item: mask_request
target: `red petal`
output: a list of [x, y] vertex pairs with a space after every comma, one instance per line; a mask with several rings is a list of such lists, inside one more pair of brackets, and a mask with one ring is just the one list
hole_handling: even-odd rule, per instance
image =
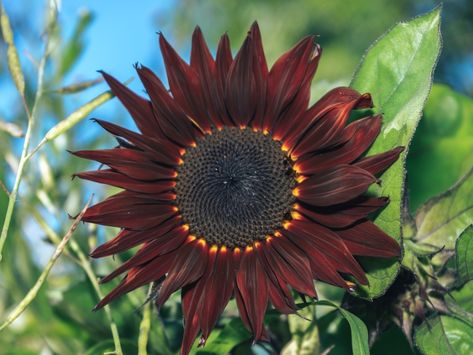
[[373, 212], [384, 206], [389, 202], [389, 198], [369, 198], [363, 196], [345, 204], [331, 207], [318, 208], [314, 206], [304, 206], [297, 204], [295, 209], [310, 219], [327, 227], [340, 228], [346, 227], [353, 224], [359, 220], [366, 217], [368, 214]]
[[176, 172], [173, 168], [168, 168], [150, 161], [143, 152], [131, 149], [121, 148], [113, 148], [115, 149], [93, 150], [84, 150], [71, 153], [82, 158], [94, 160], [107, 165], [112, 168], [134, 179], [145, 180], [172, 179], [176, 177]]
[[174, 99], [177, 103], [198, 125], [204, 132], [211, 132], [211, 127], [204, 97], [202, 94], [199, 78], [196, 71], [186, 63], [182, 59], [167, 41], [161, 33], [159, 37], [159, 42], [165, 63], [167, 76], [172, 94]]
[[100, 71], [114, 95], [117, 96], [128, 111], [134, 120], [141, 132], [146, 135], [163, 137], [162, 135], [153, 112], [151, 104], [148, 100], [136, 94], [107, 73]]
[[332, 167], [337, 165], [350, 163], [355, 160], [368, 149], [380, 132], [381, 124], [381, 116], [370, 117], [356, 121], [346, 128], [346, 130], [354, 130], [353, 135], [345, 144], [341, 146], [329, 151], [311, 155], [305, 155], [298, 159], [294, 166], [295, 170], [304, 175], [309, 175], [319, 173]]
[[207, 246], [200, 240], [196, 240], [179, 248], [179, 251], [167, 276], [162, 285], [157, 301], [158, 306], [162, 306], [172, 293], [186, 285], [190, 284], [200, 278], [205, 270], [207, 263]]
[[229, 37], [225, 34], [221, 38], [218, 47], [216, 57], [216, 63], [217, 73], [216, 78], [218, 95], [215, 97], [218, 101], [218, 112], [224, 124], [230, 126], [234, 124], [227, 112], [224, 100], [228, 73], [233, 61], [230, 45]]
[[389, 151], [368, 157], [362, 159], [356, 163], [354, 165], [360, 168], [364, 169], [374, 175], [380, 174], [390, 167], [393, 163], [397, 161], [401, 152], [404, 151], [404, 147], [398, 147]]
[[345, 230], [338, 230], [336, 232], [344, 241], [351, 253], [355, 255], [365, 256], [384, 257], [388, 258], [393, 257], [399, 257], [401, 253], [400, 247], [396, 240], [392, 238], [384, 232], [371, 221], [365, 220]]
[[182, 223], [180, 217], [176, 216], [151, 229], [143, 231], [137, 231], [125, 229], [121, 231], [117, 236], [93, 250], [90, 254], [91, 257], [96, 258], [107, 256], [122, 252], [151, 239], [157, 238], [169, 232]]
[[315, 36], [305, 37], [291, 49], [280, 57], [274, 64], [269, 73], [268, 80], [267, 103], [267, 108], [264, 119], [263, 128], [270, 131], [274, 123], [278, 120], [280, 115], [294, 99], [305, 81], [309, 81], [313, 78], [306, 76], [309, 66], [318, 61], [319, 52], [319, 48], [315, 43]]
[[188, 355], [200, 328], [199, 324], [199, 320], [197, 312], [199, 311], [203, 293], [205, 286], [205, 280], [201, 277], [196, 284], [185, 287], [182, 292], [182, 305], [184, 320], [184, 333], [180, 353], [180, 355]]
[[268, 300], [268, 294], [267, 279], [256, 253], [252, 250], [246, 249], [243, 254], [239, 270], [237, 274], [236, 281], [238, 289], [237, 296], [237, 303], [241, 317], [244, 322], [251, 330], [255, 337], [255, 341], [261, 339], [264, 333], [264, 326], [263, 322]]
[[190, 146], [195, 143], [195, 140], [200, 134], [198, 130], [192, 123], [187, 116], [181, 109], [173, 98], [169, 94], [159, 78], [149, 69], [144, 66], [138, 67], [137, 65], [136, 70], [151, 99], [152, 105], [160, 127], [165, 135], [167, 137], [181, 146]]
[[375, 177], [366, 171], [355, 166], [349, 165], [340, 165], [333, 170], [312, 176], [305, 180], [296, 187], [295, 192], [296, 197], [300, 200], [315, 206], [328, 206], [346, 202], [362, 194], [373, 183], [377, 181]]
[[72, 175], [83, 179], [113, 186], [141, 193], [156, 194], [172, 190], [175, 185], [175, 181], [167, 181], [145, 182], [133, 179], [123, 174], [116, 172], [111, 169], [105, 169], [101, 170], [83, 172]]
[[175, 144], [167, 139], [162, 139], [146, 136], [140, 134], [106, 121], [95, 119], [95, 121], [101, 125], [105, 129], [116, 136], [122, 137], [137, 147], [153, 160], [169, 165], [174, 165], [178, 164], [180, 160], [179, 149]]
[[159, 256], [170, 253], [183, 244], [188, 236], [188, 231], [181, 226], [168, 233], [165, 234], [158, 237], [153, 236], [152, 240], [148, 241], [129, 259], [108, 275], [101, 279], [101, 283], [105, 283], [133, 267], [141, 266], [149, 262]]
[[364, 270], [360, 266], [342, 240], [337, 234], [326, 228], [315, 223], [298, 220], [293, 220], [289, 225], [288, 229], [298, 236], [296, 239], [298, 243], [302, 237], [314, 244], [326, 257], [330, 259], [337, 270], [346, 273], [350, 274], [356, 277], [358, 281], [364, 284], [368, 282], [366, 278]]

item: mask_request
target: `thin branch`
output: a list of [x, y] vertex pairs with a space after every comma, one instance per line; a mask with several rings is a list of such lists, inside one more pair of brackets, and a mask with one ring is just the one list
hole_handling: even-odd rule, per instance
[[[140, 324], [139, 330], [138, 347], [138, 355], [147, 355], [147, 346], [149, 338], [149, 334], [151, 326], [151, 314], [152, 302], [148, 302], [144, 306], [142, 320]], [[152, 283], [149, 288], [148, 295], [148, 299], [150, 298], [153, 288]]]
[[0, 332], [4, 329], [20, 316], [26, 309], [36, 297], [40, 289], [46, 280], [51, 270], [55, 263], [62, 253], [73, 233], [76, 229], [78, 225], [90, 203], [90, 198], [81, 212], [78, 216], [77, 216], [69, 229], [57, 247], [37, 281], [27, 294], [14, 310], [10, 313], [4, 323], [0, 327]]

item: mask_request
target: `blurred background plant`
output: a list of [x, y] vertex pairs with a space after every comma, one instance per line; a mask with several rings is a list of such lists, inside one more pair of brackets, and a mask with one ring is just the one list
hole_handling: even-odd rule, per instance
[[[100, 117], [134, 129], [131, 119], [115, 99], [108, 102], [111, 97], [95, 70], [102, 68], [126, 82], [136, 91], [142, 91], [139, 80], [127, 81], [135, 75], [131, 64], [137, 61], [149, 66], [164, 78], [164, 70], [157, 46], [156, 31], [162, 31], [186, 58], [190, 49], [190, 35], [195, 25], [200, 25], [212, 50], [222, 32], [228, 32], [235, 50], [256, 18], [261, 28], [269, 63], [304, 35], [317, 33], [324, 53], [313, 87], [313, 99], [317, 98], [334, 85], [348, 85], [365, 51], [379, 36], [398, 22], [432, 9], [438, 2], [426, 0], [322, 1], [298, 0], [227, 1], [149, 0], [139, 2], [8, 0], [3, 2], [0, 72], [0, 183], [0, 223], [6, 235], [0, 265], [0, 323], [4, 322], [42, 274], [58, 244], [71, 226], [69, 215], [77, 215], [94, 192], [96, 201], [111, 193], [100, 186], [70, 180], [72, 173], [91, 168], [90, 163], [73, 158], [65, 151], [116, 145], [110, 135], [105, 134], [87, 118]], [[473, 190], [470, 171], [473, 165], [473, 3], [468, 0], [445, 1], [442, 21], [443, 47], [423, 116], [412, 140], [406, 164], [407, 184], [404, 223], [405, 248], [404, 271], [385, 296], [376, 301], [382, 313], [366, 312], [367, 303], [346, 297], [341, 291], [325, 285], [319, 286], [321, 297], [348, 308], [367, 324], [372, 353], [436, 353], [423, 340], [433, 328], [436, 338], [445, 338], [451, 349], [455, 349], [445, 329], [457, 329], [460, 321], [463, 334], [472, 334], [471, 274], [465, 270], [459, 279], [457, 266], [466, 265], [455, 251], [457, 237], [464, 231], [459, 248], [467, 261], [471, 233]], [[96, 228], [80, 224], [29, 306], [13, 323], [0, 332], [0, 354], [99, 354], [109, 351], [127, 354], [174, 354], [179, 347], [182, 331], [179, 296], [175, 295], [159, 313], [147, 303], [148, 289], [129, 295], [114, 303], [105, 313], [90, 312], [94, 305], [113, 285], [98, 287], [97, 279], [130, 255], [121, 255], [112, 260], [90, 261], [86, 255], [93, 246], [110, 238], [116, 232], [110, 228]], [[275, 353], [294, 354], [323, 351], [343, 355], [351, 350], [350, 327], [355, 320], [342, 312], [348, 323], [327, 307], [317, 307], [317, 323], [269, 312], [267, 322], [275, 340], [269, 345], [251, 345], [250, 336], [235, 317], [236, 311], [231, 304], [218, 329], [213, 333], [204, 349], [206, 353], [261, 354]], [[463, 180], [450, 191], [422, 206], [428, 200], [444, 192], [464, 176]], [[419, 326], [418, 347], [413, 349], [413, 329]], [[307, 318], [316, 317], [312, 305], [302, 311]], [[9, 203], [15, 210], [4, 222]], [[433, 316], [431, 324], [422, 323], [425, 316]], [[18, 53], [19, 65], [15, 65], [13, 49]], [[456, 308], [456, 316], [444, 315]], [[447, 234], [453, 239], [445, 243]]]

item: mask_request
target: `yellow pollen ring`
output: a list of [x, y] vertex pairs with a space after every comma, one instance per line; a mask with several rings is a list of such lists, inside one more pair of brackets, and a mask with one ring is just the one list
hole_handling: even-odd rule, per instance
[[194, 235], [189, 235], [187, 239], [188, 242], [192, 242], [197, 239]]
[[199, 245], [204, 246], [207, 244], [205, 240], [206, 239], [200, 238], [198, 241], [198, 243]]
[[301, 183], [307, 179], [307, 176], [303, 175], [298, 175], [295, 180], [299, 183]]
[[217, 253], [218, 249], [218, 246], [216, 245], [212, 245], [212, 247], [210, 249], [210, 253]]
[[226, 253], [227, 251], [227, 247], [224, 245], [220, 247], [220, 252], [222, 253]]
[[183, 231], [189, 231], [190, 227], [188, 224], [185, 224], [181, 227], [185, 230]]
[[293, 210], [292, 212], [291, 210], [291, 217], [296, 220], [300, 220], [302, 219], [302, 215], [298, 212]]
[[245, 252], [245, 253], [249, 253], [253, 251], [253, 247], [249, 245], [247, 247], [246, 245]]
[[284, 221], [283, 224], [283, 228], [287, 230], [290, 227], [291, 223], [290, 221]]
[[278, 237], [282, 237], [282, 235], [279, 231], [275, 231], [274, 234], [274, 236], [280, 238]]
[[300, 193], [299, 189], [297, 187], [295, 188], [294, 188], [292, 192], [295, 197], [299, 197]]

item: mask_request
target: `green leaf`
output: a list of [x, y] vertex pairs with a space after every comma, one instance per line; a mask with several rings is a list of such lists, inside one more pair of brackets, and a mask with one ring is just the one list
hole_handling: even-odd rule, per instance
[[341, 314], [348, 322], [350, 326], [352, 342], [352, 350], [354, 355], [362, 355], [369, 354], [368, 333], [367, 328], [363, 321], [353, 314], [331, 302], [324, 300], [316, 302], [316, 305], [336, 307]]
[[[421, 115], [422, 109], [431, 87], [432, 77], [441, 46], [440, 27], [440, 19], [441, 9], [438, 7], [432, 11], [407, 22], [401, 22], [379, 39], [367, 52], [354, 77], [351, 86], [361, 92], [371, 92], [377, 113], [383, 113], [384, 121], [381, 134], [368, 152], [371, 155], [391, 149], [397, 146], [408, 146], [411, 140]], [[401, 208], [405, 177], [404, 168], [405, 153], [382, 177], [382, 187], [377, 189], [376, 194], [390, 197], [391, 202], [375, 219], [376, 224], [399, 242], [401, 238]], [[367, 270], [370, 287], [361, 287], [360, 296], [370, 298], [381, 296], [393, 281], [399, 270], [399, 263], [395, 261], [377, 260], [372, 259], [363, 265]]]
[[424, 114], [414, 137], [407, 160], [409, 201], [409, 207], [411, 211], [415, 211], [423, 203], [428, 199], [441, 193], [451, 186], [473, 166], [473, 119], [473, 100], [454, 91], [446, 85], [434, 84], [424, 110]]
[[418, 242], [435, 246], [449, 250], [453, 250], [457, 239], [464, 230], [473, 223], [473, 169], [452, 187], [452, 188], [441, 195], [427, 202], [418, 212], [416, 216], [417, 232], [415, 239]]
[[428, 355], [446, 355], [444, 354], [454, 355], [473, 354], [473, 328], [461, 320], [450, 316], [439, 316], [426, 321], [416, 330], [415, 337], [416, 344], [423, 354]]
[[456, 260], [457, 270], [459, 282], [464, 283], [473, 279], [473, 225], [470, 225], [460, 236], [457, 240], [456, 245]]
[[316, 319], [315, 308], [315, 303], [302, 309], [296, 314], [288, 315], [288, 319], [289, 327], [292, 338], [284, 347], [281, 352], [281, 355], [290, 355], [294, 354], [303, 355], [320, 354], [320, 344], [318, 324]]
[[239, 318], [232, 318], [223, 328], [213, 331], [206, 342], [205, 347], [197, 349], [198, 342], [196, 343], [190, 353], [190, 354], [207, 355], [213, 355], [228, 354], [234, 347], [243, 342], [249, 340], [252, 336], [245, 328]]

